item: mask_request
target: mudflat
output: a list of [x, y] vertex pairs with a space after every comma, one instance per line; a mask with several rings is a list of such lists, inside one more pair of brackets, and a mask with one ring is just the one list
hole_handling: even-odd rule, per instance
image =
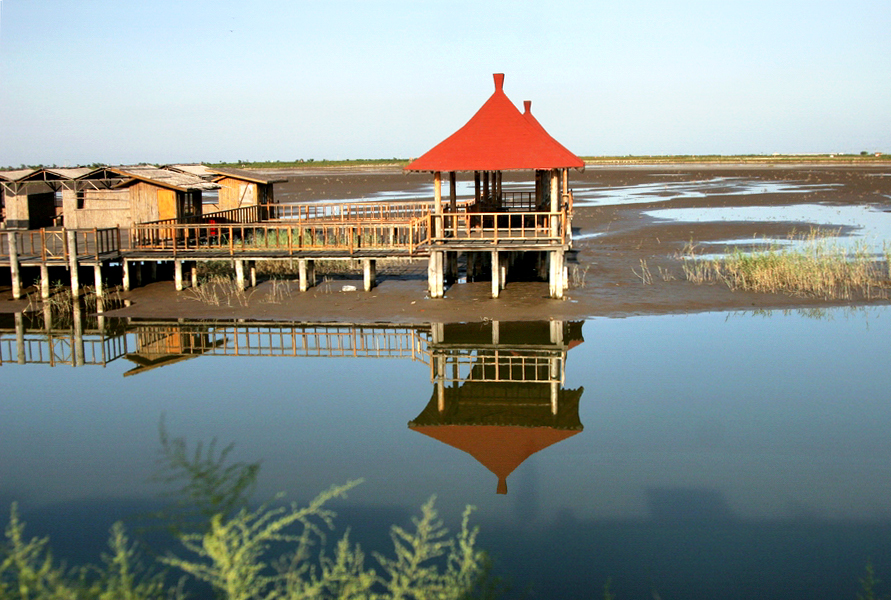
[[[732, 291], [722, 284], [695, 284], [685, 280], [679, 255], [689, 243], [720, 253], [726, 245], [758, 246], [764, 238], [781, 239], [814, 226], [837, 231], [840, 237], [858, 233], [850, 224], [782, 217], [789, 206], [865, 207], [877, 213], [891, 211], [891, 162], [866, 166], [836, 165], [672, 165], [598, 166], [570, 174], [570, 187], [574, 190], [573, 245], [577, 257], [569, 266], [572, 285], [563, 300], [549, 299], [547, 282], [509, 281], [500, 298], [492, 300], [490, 281], [459, 283], [447, 288], [444, 299], [429, 299], [426, 291], [426, 261], [378, 266], [378, 285], [369, 292], [362, 291], [361, 272], [319, 274], [320, 284], [303, 293], [287, 283], [262, 281], [242, 298], [217, 305], [201, 301], [189, 290], [176, 293], [172, 281], [158, 281], [119, 295], [131, 305], [106, 313], [112, 316], [163, 318], [234, 318], [323, 322], [408, 322], [496, 320], [579, 319], [590, 317], [737, 310], [809, 308], [868, 303], [888, 303], [883, 300], [830, 301], [820, 298]], [[432, 174], [404, 174], [399, 168], [335, 169], [264, 171], [260, 173], [289, 178], [275, 190], [277, 202], [302, 202], [432, 196]], [[651, 213], [671, 209], [747, 208], [759, 206], [761, 219], [678, 220]], [[21, 310], [28, 303], [11, 301], [8, 286], [0, 285], [0, 311]], [[532, 186], [530, 172], [505, 173], [505, 186]]]

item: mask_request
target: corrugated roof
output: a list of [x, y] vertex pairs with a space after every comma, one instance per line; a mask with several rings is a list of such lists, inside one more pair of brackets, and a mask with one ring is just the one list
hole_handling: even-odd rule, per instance
[[18, 170], [0, 171], [0, 179], [7, 181], [16, 181], [31, 174], [36, 171], [33, 169], [20, 169]]
[[213, 171], [203, 164], [177, 164], [173, 165], [165, 165], [163, 168], [194, 175], [203, 179], [208, 180], [212, 179], [217, 175]]
[[214, 174], [214, 181], [218, 181], [222, 177], [227, 177], [255, 183], [266, 184], [282, 183], [287, 181], [287, 178], [263, 178], [252, 172], [235, 169], [231, 169], [209, 168], [208, 170]]
[[557, 142], [534, 118], [529, 119], [518, 110], [503, 92], [504, 74], [494, 74], [495, 92], [466, 124], [442, 142], [408, 165], [404, 170], [417, 171], [462, 171], [481, 170], [496, 171], [529, 169], [584, 168], [584, 161]]
[[178, 172], [149, 165], [139, 165], [137, 166], [127, 166], [109, 167], [110, 170], [132, 177], [133, 181], [124, 182], [120, 187], [125, 187], [137, 180], [180, 191], [207, 190], [215, 190], [221, 187], [217, 184], [206, 181], [195, 175]]

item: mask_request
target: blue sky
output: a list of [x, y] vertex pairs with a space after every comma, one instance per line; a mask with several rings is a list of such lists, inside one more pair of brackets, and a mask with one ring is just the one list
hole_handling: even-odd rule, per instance
[[531, 98], [534, 113], [550, 133], [578, 155], [838, 152], [891, 151], [891, 5], [885, 0], [836, 1], [756, 0], [745, 2], [627, 0], [623, 2], [553, 0], [546, 3], [501, 0], [436, 2], [400, 1], [187, 0], [143, 2], [97, 0], [0, 0], [0, 165], [218, 161], [227, 160], [417, 157], [465, 123], [493, 91], [492, 72], [506, 73], [505, 92], [518, 105]]

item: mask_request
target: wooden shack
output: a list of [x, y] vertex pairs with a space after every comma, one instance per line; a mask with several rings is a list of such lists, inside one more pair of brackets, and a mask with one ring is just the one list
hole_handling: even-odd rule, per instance
[[[548, 272], [551, 297], [562, 298], [566, 284], [564, 253], [571, 247], [571, 192], [568, 186], [568, 169], [584, 169], [584, 162], [554, 139], [531, 114], [531, 103], [527, 103], [525, 115], [518, 110], [503, 92], [504, 74], [494, 74], [495, 91], [471, 119], [453, 134], [404, 168], [408, 171], [431, 172], [434, 176], [434, 212], [432, 220], [429, 284], [431, 297], [442, 297], [444, 277], [457, 278], [457, 253], [466, 253], [469, 278], [474, 278], [480, 265], [488, 269], [492, 279], [492, 296], [497, 297], [505, 282], [509, 268], [523, 253], [536, 252], [541, 272]], [[459, 214], [456, 200], [457, 176], [459, 172], [473, 173], [475, 194], [474, 215]], [[530, 171], [530, 187], [525, 190], [504, 190], [503, 175], [507, 171]], [[447, 202], [443, 202], [443, 173], [447, 173], [450, 188]]]
[[36, 229], [60, 225], [63, 211], [62, 198], [64, 191], [72, 189], [77, 178], [89, 172], [90, 168], [42, 168], [34, 170], [6, 171], [0, 181], [0, 186], [3, 190], [5, 209], [5, 224], [8, 229]]
[[255, 173], [242, 170], [213, 168], [202, 164], [177, 164], [165, 165], [165, 169], [193, 175], [220, 185], [219, 191], [206, 193], [203, 200], [205, 213], [224, 211], [259, 205], [269, 205], [274, 203], [274, 184], [286, 182], [287, 178], [276, 178], [262, 177]]
[[202, 192], [219, 189], [218, 185], [194, 175], [148, 165], [105, 167], [91, 171], [79, 178], [75, 187], [63, 193], [63, 213], [66, 226], [73, 229], [116, 227], [129, 227], [133, 224], [163, 220], [184, 220], [203, 215]]

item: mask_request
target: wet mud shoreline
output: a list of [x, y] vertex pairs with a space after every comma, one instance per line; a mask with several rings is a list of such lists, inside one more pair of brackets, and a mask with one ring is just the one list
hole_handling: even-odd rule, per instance
[[[784, 207], [801, 205], [868, 206], [881, 211], [891, 211], [891, 167], [891, 163], [866, 166], [786, 165], [773, 166], [717, 165], [596, 166], [569, 175], [576, 200], [573, 222], [575, 262], [569, 266], [572, 285], [565, 300], [550, 300], [546, 282], [509, 281], [500, 298], [490, 298], [490, 282], [459, 283], [448, 288], [444, 300], [426, 297], [426, 260], [378, 268], [378, 286], [369, 292], [361, 292], [361, 271], [332, 275], [304, 294], [267, 280], [248, 290], [245, 301], [214, 306], [197, 300], [188, 290], [176, 293], [172, 281], [159, 281], [118, 295], [131, 306], [106, 312], [108, 316], [148, 318], [229, 319], [233, 318], [319, 322], [464, 322], [482, 320], [582, 319], [591, 317], [743, 310], [815, 308], [864, 304], [858, 301], [832, 301], [783, 295], [734, 292], [721, 285], [697, 285], [684, 281], [679, 254], [688, 243], [717, 248], [727, 240], [758, 240], [762, 238], [781, 238], [814, 225], [838, 229], [843, 236], [854, 232], [849, 226], [779, 220], [699, 222], [674, 221], [651, 216], [650, 211], [664, 209], [726, 207]], [[325, 201], [329, 199], [372, 200], [386, 193], [427, 195], [433, 178], [425, 174], [407, 174], [391, 169], [263, 170], [289, 179], [275, 188], [277, 202]], [[12, 301], [5, 275], [0, 278], [0, 312], [22, 311], [28, 301]], [[505, 184], [530, 185], [529, 173], [505, 173]], [[341, 291], [358, 280], [359, 291]], [[642, 275], [644, 269], [652, 275], [648, 282]]]

